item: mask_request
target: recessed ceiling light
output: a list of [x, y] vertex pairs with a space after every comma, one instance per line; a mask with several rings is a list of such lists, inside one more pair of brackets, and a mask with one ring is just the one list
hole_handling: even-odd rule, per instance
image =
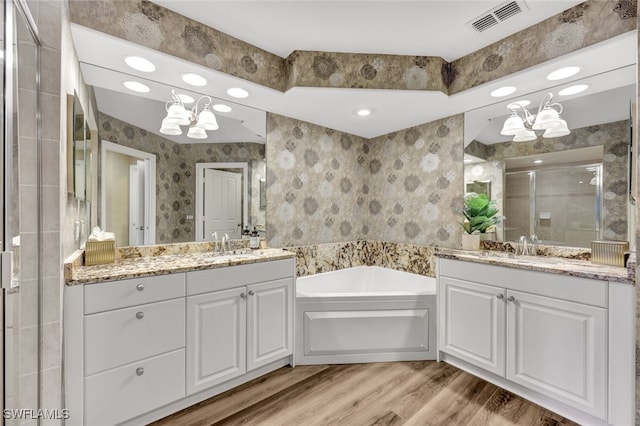
[[149, 87], [141, 83], [134, 81], [127, 81], [122, 84], [128, 89], [137, 92], [142, 93], [146, 93], [150, 91]]
[[124, 60], [127, 65], [132, 68], [139, 71], [144, 72], [152, 72], [156, 70], [156, 68], [154, 64], [148, 60], [144, 58], [137, 56], [127, 56]]
[[540, 164], [544, 162], [544, 160], [538, 159], [536, 160], [534, 160], [533, 163], [538, 164]]
[[178, 96], [184, 105], [185, 104], [190, 104], [194, 102], [195, 101], [194, 98], [188, 95], [184, 94], [178, 94]]
[[559, 95], [564, 96], [571, 95], [583, 92], [584, 91], [590, 86], [586, 84], [582, 84], [580, 85], [570, 86], [570, 87], [563, 89], [558, 92]]
[[356, 111], [356, 114], [361, 117], [365, 117], [371, 115], [372, 111], [370, 108], [361, 108]]
[[509, 95], [513, 93], [517, 90], [516, 87], [510, 86], [505, 86], [494, 90], [489, 94], [493, 97], [503, 97]]
[[216, 104], [212, 107], [215, 111], [222, 112], [229, 112], [233, 109], [227, 105], [223, 104]]
[[464, 159], [464, 163], [470, 163], [474, 160], [468, 158], [466, 159]]
[[227, 90], [227, 93], [231, 96], [235, 98], [245, 98], [249, 96], [249, 92], [241, 88], [231, 88]]
[[197, 74], [191, 73], [187, 73], [182, 75], [182, 79], [184, 82], [193, 86], [204, 86], [207, 84], [207, 80], [203, 77]]
[[568, 67], [564, 67], [552, 72], [547, 75], [547, 79], [552, 81], [564, 79], [572, 76], [578, 73], [582, 69], [577, 66], [570, 66]]

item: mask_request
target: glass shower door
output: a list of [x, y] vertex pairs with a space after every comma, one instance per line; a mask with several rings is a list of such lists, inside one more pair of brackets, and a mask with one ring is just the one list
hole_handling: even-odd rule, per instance
[[3, 90], [2, 115], [3, 137], [1, 185], [3, 204], [1, 211], [2, 219], [2, 248], [0, 252], [0, 271], [3, 299], [3, 392], [3, 419], [6, 425], [35, 425], [41, 423], [41, 374], [43, 363], [41, 355], [41, 304], [42, 282], [39, 267], [41, 240], [40, 193], [40, 77], [39, 72], [40, 50], [36, 26], [24, 1], [20, 0], [5, 0], [3, 4]]

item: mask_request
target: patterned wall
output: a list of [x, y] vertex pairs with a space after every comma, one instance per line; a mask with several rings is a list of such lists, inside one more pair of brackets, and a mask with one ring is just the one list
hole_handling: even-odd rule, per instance
[[590, 0], [582, 3], [559, 14], [501, 40], [491, 45], [451, 62], [449, 94], [454, 94], [533, 66], [635, 29], [636, 0]]
[[363, 183], [369, 164], [370, 144], [363, 138], [270, 113], [267, 116], [267, 221], [269, 245], [273, 247], [295, 246], [353, 240], [365, 237], [369, 234], [368, 219], [368, 201], [370, 188]]
[[297, 86], [312, 87], [336, 87], [415, 90], [437, 90], [447, 94], [446, 74], [441, 71], [446, 68], [448, 63], [440, 57], [360, 54], [324, 52], [295, 51], [287, 59], [288, 80], [287, 89]]
[[368, 141], [362, 138], [269, 113], [267, 124], [268, 201], [267, 216], [270, 245], [274, 247], [304, 245], [345, 241], [361, 238], [374, 238], [387, 241], [454, 247], [459, 247], [460, 228], [452, 216], [461, 202], [463, 174], [462, 158], [463, 152], [463, 116], [459, 115], [418, 126]]
[[459, 247], [461, 231], [457, 211], [461, 206], [463, 190], [463, 115], [457, 115], [373, 139], [365, 184], [371, 190], [367, 213], [371, 215], [371, 236], [379, 240], [448, 247]]
[[[186, 215], [195, 215], [195, 164], [206, 162], [248, 162], [257, 166], [258, 170], [249, 174], [264, 173], [264, 165], [265, 145], [252, 143], [203, 144], [178, 144], [109, 116], [101, 113], [98, 124], [100, 139], [154, 154], [156, 159], [156, 244], [164, 243], [187, 242], [195, 240], [195, 224], [193, 220], [187, 220]], [[264, 211], [250, 207], [251, 216], [257, 221], [264, 223]]]
[[535, 141], [514, 143], [508, 142], [486, 146], [474, 141], [465, 148], [465, 152], [489, 160], [502, 160], [506, 158], [517, 157], [602, 145], [603, 149], [603, 233], [604, 239], [617, 240], [628, 240], [627, 227], [628, 165], [629, 124], [627, 120], [609, 123], [572, 130], [571, 134], [560, 138], [539, 138]]
[[[71, 0], [71, 21], [213, 69], [282, 91], [295, 86], [369, 88], [411, 90], [440, 90], [453, 94], [499, 78], [615, 36], [635, 29], [635, 0], [593, 0], [582, 3], [540, 23], [450, 63], [438, 57], [389, 55], [373, 55], [368, 52], [362, 53], [313, 52], [299, 51], [284, 59], [188, 18], [145, 0]], [[531, 43], [534, 39], [543, 43]]]
[[285, 64], [283, 59], [273, 54], [146, 0], [73, 0], [69, 2], [72, 22], [130, 41], [215, 70], [283, 91], [285, 83]]

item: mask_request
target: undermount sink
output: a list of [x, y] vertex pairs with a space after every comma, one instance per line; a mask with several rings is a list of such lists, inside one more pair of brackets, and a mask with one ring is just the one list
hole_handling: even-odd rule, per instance
[[204, 261], [211, 262], [225, 262], [234, 260], [253, 259], [258, 257], [257, 255], [250, 253], [230, 253], [228, 254], [211, 254], [203, 258]]

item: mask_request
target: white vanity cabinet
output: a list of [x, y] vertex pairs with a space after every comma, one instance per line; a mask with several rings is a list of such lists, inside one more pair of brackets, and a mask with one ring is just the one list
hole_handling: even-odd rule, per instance
[[185, 366], [185, 274], [173, 274], [114, 282], [69, 287], [65, 289], [65, 364], [66, 406], [70, 411], [69, 425], [114, 425], [183, 398], [185, 394], [184, 374]]
[[291, 258], [277, 260], [96, 284], [66, 286], [64, 322], [65, 406], [71, 413], [66, 425], [143, 425], [166, 416], [272, 371], [292, 363], [293, 331], [293, 300], [295, 277], [295, 261]]
[[188, 294], [214, 289], [206, 293], [187, 296], [187, 394], [193, 394], [240, 376], [292, 354], [293, 316], [293, 280], [290, 261], [279, 261], [271, 263], [266, 270], [258, 265], [245, 265], [236, 267], [232, 280], [228, 275], [228, 270], [216, 269], [187, 273]]
[[625, 424], [633, 418], [632, 410], [633, 384], [623, 376], [633, 372], [633, 338], [630, 334], [633, 311], [631, 299], [614, 311], [610, 301], [624, 295], [633, 296], [633, 285], [605, 281], [439, 258], [438, 269], [439, 301], [439, 352], [440, 358], [526, 397], [567, 417], [590, 424]]

